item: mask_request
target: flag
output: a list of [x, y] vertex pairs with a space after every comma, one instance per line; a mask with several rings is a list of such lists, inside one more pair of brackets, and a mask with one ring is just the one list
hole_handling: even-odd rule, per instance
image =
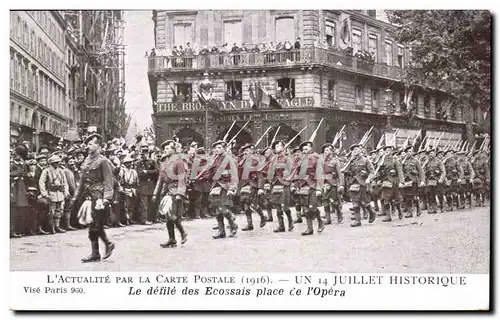
[[256, 109], [258, 107], [257, 104], [256, 98], [253, 88], [253, 83], [251, 83], [249, 87], [249, 96], [251, 100], [253, 105], [252, 104], [252, 108]]
[[347, 13], [342, 13], [340, 17], [340, 45], [341, 49], [345, 49], [349, 47], [352, 47], [352, 38], [351, 33], [352, 35], [350, 15], [346, 14]]
[[260, 104], [269, 105], [269, 107], [274, 108], [279, 108], [281, 109], [282, 107], [278, 102], [272, 95], [268, 93], [259, 85], [257, 87], [257, 95], [259, 103], [260, 106]]

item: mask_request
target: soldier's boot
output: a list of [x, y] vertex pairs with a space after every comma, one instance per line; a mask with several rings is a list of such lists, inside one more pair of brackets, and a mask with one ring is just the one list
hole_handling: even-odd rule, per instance
[[[325, 224], [321, 216], [319, 209], [315, 208], [316, 220], [317, 218], [318, 224], [318, 233], [324, 232]], [[330, 221], [331, 219], [331, 214], [330, 216]]]
[[104, 242], [105, 246], [105, 253], [103, 257], [103, 261], [104, 260], [110, 257], [112, 253], [115, 248], [115, 244], [109, 240], [105, 231], [106, 230], [103, 230], [99, 232], [99, 238]]
[[272, 208], [268, 208], [267, 211], [267, 222], [273, 222]]
[[398, 216], [399, 220], [402, 220], [403, 218], [402, 208], [400, 203], [398, 203], [394, 204], [394, 205], [398, 213]]
[[453, 193], [452, 195], [447, 196], [446, 198], [447, 202], [446, 211], [453, 211], [454, 197]]
[[412, 218], [413, 216], [413, 201], [412, 199], [408, 199], [404, 201], [405, 207], [407, 214], [406, 212], [405, 218]]
[[343, 215], [339, 204], [336, 204], [334, 207], [336, 211], [337, 217], [337, 221], [339, 224], [342, 223], [343, 219]]
[[357, 227], [361, 226], [361, 215], [360, 211], [361, 209], [358, 205], [357, 207], [353, 207], [353, 211], [354, 221], [351, 223], [351, 227]]
[[369, 221], [367, 222], [372, 223], [376, 220], [376, 214], [374, 210], [373, 209], [369, 203], [366, 207], [367, 212], [368, 210], [369, 216]]
[[53, 220], [54, 225], [54, 229], [56, 233], [64, 233], [67, 231], [63, 229], [60, 226], [60, 218], [58, 218], [54, 217]]
[[95, 262], [100, 261], [101, 257], [99, 252], [99, 248], [98, 235], [94, 232], [89, 232], [89, 238], [91, 241], [91, 253], [88, 257], [81, 259], [82, 263]]
[[302, 207], [301, 205], [297, 205], [295, 206], [296, 214], [296, 220], [295, 220], [292, 222], [296, 224], [299, 223], [303, 223], [302, 214]]
[[294, 228], [294, 222], [292, 216], [291, 211], [288, 207], [284, 212], [285, 212], [287, 218], [288, 224], [288, 231], [291, 232]]
[[236, 220], [234, 214], [231, 214], [233, 213], [229, 211], [227, 212], [226, 213], [226, 217], [228, 221], [229, 227], [231, 234], [230, 236], [233, 237], [237, 234], [238, 226], [235, 221]]
[[429, 202], [428, 206], [429, 206], [428, 214], [436, 214], [437, 212], [437, 203], [433, 202]]
[[414, 202], [415, 202], [416, 211], [416, 215], [417, 217], [421, 215], [421, 210], [420, 199], [417, 197]]
[[472, 209], [473, 207], [472, 193], [469, 193], [467, 196], [469, 203], [469, 208]]
[[273, 232], [277, 233], [280, 232], [285, 232], [286, 230], [285, 231], [284, 221], [283, 212], [281, 208], [279, 208], [278, 210], [277, 208], [277, 213], [278, 227], [273, 230]]
[[385, 214], [385, 218], [381, 221], [386, 222], [391, 222], [392, 220], [391, 207], [390, 203], [384, 201], [382, 204], [382, 209]]
[[44, 231], [41, 226], [38, 226], [37, 230], [37, 234], [40, 235], [46, 235], [50, 233], [45, 231]]
[[160, 244], [160, 247], [163, 248], [172, 248], [177, 246], [177, 242], [175, 238], [175, 225], [173, 221], [168, 219], [166, 223], [169, 239], [166, 243]]
[[266, 225], [267, 221], [267, 220], [261, 208], [260, 207], [255, 211], [259, 214], [260, 218], [260, 228], [262, 228]]
[[64, 223], [65, 221], [64, 225], [64, 229], [66, 229], [68, 231], [76, 231], [77, 229], [71, 226], [70, 221], [70, 214], [66, 214], [65, 216]]
[[[314, 233], [313, 228], [313, 219], [314, 213], [309, 211], [308, 211], [306, 215], [306, 226], [307, 226], [306, 230], [301, 233], [302, 236], [306, 236], [311, 235]], [[320, 218], [321, 220], [321, 217]]]
[[443, 213], [445, 209], [445, 196], [443, 195], [444, 196], [439, 196], [439, 201], [440, 209], [441, 213]]
[[363, 219], [368, 219], [369, 213], [366, 207], [364, 206], [362, 207], [361, 208], [363, 212]]
[[225, 238], [226, 236], [224, 221], [224, 216], [222, 215], [218, 215], [217, 217], [218, 227], [217, 225], [218, 231], [218, 233], [214, 236], [212, 237], [215, 239]]
[[377, 214], [380, 210], [379, 206], [378, 201], [377, 199], [374, 199], [374, 209], [376, 213], [377, 211]]
[[324, 208], [325, 214], [325, 225], [328, 225], [332, 224], [331, 209], [330, 205], [329, 204], [325, 204]]
[[246, 217], [247, 222], [247, 226], [243, 228], [242, 227], [242, 231], [250, 231], [254, 230], [253, 224], [252, 215], [251, 211], [248, 210], [244, 212]]
[[[181, 244], [184, 244], [187, 240], [187, 233], [186, 233], [184, 228], [183, 227], [182, 222], [180, 218], [177, 218], [175, 221], [175, 225], [179, 231], [181, 235]], [[175, 232], [174, 235], [175, 237]]]

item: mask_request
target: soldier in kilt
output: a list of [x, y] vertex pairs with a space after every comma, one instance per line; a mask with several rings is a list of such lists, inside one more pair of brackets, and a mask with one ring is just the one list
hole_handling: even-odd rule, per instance
[[[376, 181], [372, 181], [372, 182], [369, 188], [370, 198], [374, 205], [374, 209], [377, 213], [381, 210], [379, 209], [380, 191], [380, 186]], [[377, 159], [379, 159], [381, 155], [381, 152], [382, 148], [380, 148], [376, 150], [372, 150], [370, 153], [370, 160], [372, 163], [372, 165], [375, 165]], [[378, 215], [382, 215], [381, 213]]]
[[381, 199], [383, 212], [385, 217], [382, 221], [384, 222], [388, 222], [392, 221], [391, 212], [391, 205], [397, 209], [398, 213], [399, 219], [403, 218], [401, 207], [402, 196], [400, 189], [403, 185], [404, 178], [401, 164], [397, 157], [393, 155], [393, 146], [386, 146], [383, 150], [385, 153], [385, 157], [383, 163], [379, 164], [380, 166], [379, 175], [378, 179], [381, 183]]
[[463, 176], [462, 183], [460, 187], [460, 191], [459, 196], [461, 199], [461, 205], [460, 209], [465, 209], [465, 203], [469, 200], [469, 208], [473, 208], [472, 197], [472, 183], [475, 177], [474, 170], [471, 163], [466, 155], [466, 151], [459, 151], [457, 153], [459, 164], [463, 170]]
[[224, 216], [228, 221], [232, 236], [236, 235], [238, 227], [235, 221], [234, 213], [230, 209], [233, 205], [232, 197], [236, 194], [238, 183], [238, 178], [237, 163], [235, 158], [230, 152], [230, 150], [226, 151], [227, 145], [225, 141], [220, 140], [215, 142], [212, 146], [214, 150], [215, 157], [212, 164], [209, 168], [210, 178], [212, 182], [209, 197], [209, 202], [215, 209], [216, 218], [218, 223], [218, 233], [212, 238], [216, 239], [225, 238], [226, 236], [224, 221]]
[[182, 240], [180, 241], [184, 244], [187, 240], [187, 234], [182, 226], [181, 217], [184, 212], [184, 203], [186, 195], [187, 175], [187, 167], [179, 155], [175, 155], [176, 151], [175, 146], [169, 145], [164, 146], [166, 161], [162, 162], [159, 173], [159, 177], [154, 190], [152, 200], [154, 204], [158, 194], [161, 198], [159, 209], [161, 214], [166, 216], [166, 223], [169, 239], [166, 243], [159, 245], [163, 248], [170, 248], [178, 246], [175, 236], [175, 226], [180, 231]]
[[254, 144], [245, 144], [240, 150], [242, 156], [238, 164], [239, 175], [240, 179], [239, 188], [240, 201], [243, 213], [244, 213], [247, 219], [247, 226], [241, 230], [244, 231], [249, 231], [253, 230], [252, 210], [256, 211], [260, 217], [260, 228], [265, 227], [267, 220], [263, 213], [262, 208], [261, 198], [264, 194], [263, 186], [264, 182], [263, 176], [260, 170], [260, 164], [259, 157], [256, 156], [254, 152]]
[[364, 157], [361, 153], [362, 144], [353, 144], [350, 148], [352, 159], [348, 164], [344, 172], [349, 178], [349, 190], [350, 196], [353, 206], [354, 222], [350, 225], [353, 227], [357, 227], [361, 226], [361, 208], [366, 208], [370, 214], [369, 223], [373, 223], [375, 221], [376, 217], [374, 212], [370, 205], [370, 200], [371, 200], [367, 191], [367, 185], [369, 185], [371, 181], [370, 176], [374, 169], [372, 164], [368, 158]]
[[472, 163], [473, 168], [475, 173], [475, 177], [473, 181], [473, 190], [475, 195], [476, 201], [476, 206], [484, 206], [487, 195], [489, 182], [490, 182], [490, 173], [489, 164], [486, 158], [482, 155], [482, 151], [476, 151], [475, 153], [476, 155]]
[[437, 214], [436, 207], [436, 198], [438, 196], [442, 213], [444, 210], [443, 187], [443, 183], [446, 176], [445, 168], [443, 163], [437, 156], [436, 150], [432, 149], [428, 151], [428, 162], [424, 167], [424, 171], [426, 176], [427, 188], [428, 194], [427, 194], [429, 205], [430, 210], [427, 212], [430, 214]]
[[[406, 211], [405, 219], [413, 217], [413, 207], [418, 205], [418, 199], [419, 189], [425, 186], [425, 176], [420, 162], [414, 154], [413, 145], [401, 150], [400, 154], [402, 161], [404, 181], [402, 191], [403, 201]], [[417, 217], [421, 214], [420, 210], [417, 210]]]
[[271, 201], [271, 183], [268, 178], [269, 171], [272, 159], [273, 151], [271, 148], [267, 147], [261, 151], [261, 154], [264, 158], [264, 162], [261, 169], [263, 182], [263, 193], [260, 198], [262, 206], [267, 212], [267, 222], [273, 222], [273, 218], [272, 213], [273, 205]]
[[340, 195], [344, 188], [344, 177], [341, 171], [340, 163], [334, 154], [332, 144], [327, 143], [322, 146], [322, 151], [324, 159], [323, 167], [323, 171], [325, 175], [325, 179], [323, 187], [323, 193], [322, 197], [326, 218], [325, 225], [328, 225], [332, 223], [331, 215], [333, 210], [335, 210], [337, 217], [337, 222], [341, 223], [343, 219], [342, 211], [340, 207], [341, 203], [341, 197]]
[[456, 202], [457, 210], [461, 207], [459, 194], [460, 192], [464, 174], [462, 166], [459, 163], [454, 150], [450, 149], [445, 152], [445, 156], [448, 156], [444, 164], [446, 172], [445, 187], [445, 194], [447, 198], [447, 211], [452, 211], [454, 202]]
[[[294, 224], [301, 223], [303, 222], [302, 215], [303, 217], [303, 207], [301, 204], [301, 199], [300, 195], [298, 195], [292, 192], [291, 196], [292, 198], [292, 202], [294, 206], [296, 214], [296, 219], [294, 220]], [[293, 166], [299, 165], [302, 160], [302, 151], [299, 146], [295, 148], [293, 148], [292, 153], [292, 160]]]
[[292, 166], [292, 159], [285, 155], [285, 149], [284, 151], [285, 143], [282, 141], [275, 141], [271, 146], [275, 154], [272, 160], [268, 174], [268, 179], [270, 182], [270, 200], [277, 211], [278, 227], [273, 230], [275, 232], [285, 232], [284, 218], [283, 215], [285, 213], [288, 220], [288, 231], [292, 231], [294, 229], [292, 217], [290, 209], [291, 201], [290, 183], [291, 185], [290, 177]]
[[[189, 195], [189, 199], [192, 204], [195, 213], [195, 217], [205, 218], [212, 215], [210, 214], [209, 201], [209, 192], [211, 187], [210, 176], [210, 171], [205, 171], [196, 179], [191, 180], [191, 191]], [[207, 165], [208, 161], [208, 157], [204, 148], [201, 147], [196, 150], [197, 161], [199, 161], [199, 166], [202, 168]]]

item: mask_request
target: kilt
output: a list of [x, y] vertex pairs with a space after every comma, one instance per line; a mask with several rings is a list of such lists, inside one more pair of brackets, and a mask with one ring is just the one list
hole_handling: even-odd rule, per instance
[[240, 188], [239, 194], [240, 198], [240, 203], [245, 204], [258, 204], [259, 202], [259, 198], [260, 198], [258, 194], [258, 189], [253, 187], [248, 186], [246, 186], [251, 188], [249, 193], [247, 192], [242, 193]]
[[92, 221], [89, 226], [89, 232], [93, 232], [91, 231], [98, 232], [104, 230], [104, 226], [107, 221], [108, 220], [110, 207], [108, 206], [107, 205], [104, 209], [96, 210], [95, 207], [96, 203], [93, 199], [92, 201], [91, 212]]
[[473, 179], [472, 187], [475, 192], [483, 193], [487, 191], [487, 187], [485, 182], [484, 179], [482, 179], [478, 177], [477, 177]]
[[414, 181], [413, 182], [411, 186], [404, 187], [401, 189], [403, 197], [405, 198], [409, 198], [417, 196], [419, 193], [418, 183]]
[[367, 191], [367, 186], [359, 185], [359, 190], [357, 191], [353, 191], [349, 189], [349, 194], [352, 202], [363, 203], [369, 203], [371, 200], [368, 192]]
[[318, 207], [320, 198], [316, 196], [315, 189], [312, 188], [308, 191], [310, 192], [306, 195], [298, 195], [300, 200], [300, 205], [302, 205], [304, 207], [310, 207], [308, 206], [314, 207]]
[[459, 184], [458, 184], [457, 180], [451, 180], [451, 179], [444, 183], [445, 194], [449, 195], [452, 193], [456, 193], [460, 192], [461, 185]]
[[338, 195], [338, 190], [337, 186], [335, 186], [328, 184], [326, 184], [324, 185], [329, 187], [329, 188], [323, 190], [322, 200], [324, 204], [331, 203], [338, 203], [340, 200], [339, 193]]
[[381, 200], [391, 200], [400, 201], [402, 200], [402, 196], [400, 191], [398, 187], [399, 186], [395, 184], [392, 188], [382, 188], [381, 193], [381, 197], [380, 195]]
[[279, 193], [275, 192], [273, 194], [273, 188], [276, 186], [282, 186], [280, 185], [274, 185], [271, 187], [271, 191], [269, 199], [272, 204], [275, 205], [284, 205], [288, 207], [291, 205], [291, 197], [290, 186], [283, 186], [283, 192]]
[[[215, 206], [232, 206], [233, 204], [232, 198], [227, 194], [227, 190], [226, 190], [221, 187], [218, 188], [221, 188], [220, 194], [216, 195], [211, 192], [209, 195], [209, 202], [210, 206], [214, 207]], [[212, 190], [214, 189], [213, 187]]]
[[176, 196], [168, 195], [167, 193], [162, 199], [159, 206], [159, 211], [161, 216], [165, 216], [168, 220], [175, 220], [180, 217], [181, 217], [184, 211], [184, 200], [176, 201]]

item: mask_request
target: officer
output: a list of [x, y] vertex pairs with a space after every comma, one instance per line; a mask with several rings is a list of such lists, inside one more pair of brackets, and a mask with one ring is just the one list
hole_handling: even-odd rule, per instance
[[374, 212], [370, 205], [370, 199], [367, 192], [367, 185], [369, 185], [371, 181], [370, 176], [374, 169], [368, 158], [364, 157], [361, 153], [362, 145], [358, 144], [354, 144], [350, 146], [351, 156], [351, 160], [346, 165], [344, 173], [349, 176], [350, 185], [349, 188], [350, 198], [353, 203], [354, 221], [351, 225], [353, 227], [357, 227], [361, 226], [361, 214], [360, 212], [362, 207], [366, 208], [370, 214], [369, 223], [373, 223], [375, 221], [376, 217]]
[[321, 147], [323, 155], [323, 171], [325, 175], [325, 179], [323, 187], [323, 193], [322, 197], [326, 218], [325, 225], [331, 224], [332, 220], [331, 215], [334, 208], [337, 216], [337, 222], [341, 223], [343, 219], [342, 210], [341, 212], [340, 203], [341, 200], [340, 195], [344, 188], [344, 177], [338, 160], [333, 151], [333, 145], [330, 143], [326, 143]]
[[[425, 187], [425, 176], [420, 162], [414, 153], [413, 146], [409, 146], [401, 150], [400, 154], [402, 161], [404, 181], [402, 190], [404, 206], [405, 206], [406, 212], [405, 218], [409, 218], [413, 217], [413, 207], [415, 206], [419, 209], [419, 199], [418, 201], [419, 188]], [[417, 209], [417, 216], [420, 216], [421, 211]]]
[[159, 194], [162, 199], [159, 208], [160, 212], [164, 214], [167, 220], [166, 224], [169, 237], [168, 242], [159, 245], [163, 248], [170, 248], [178, 246], [175, 237], [175, 227], [177, 227], [181, 235], [183, 245], [187, 240], [187, 234], [182, 226], [181, 217], [184, 212], [184, 202], [186, 195], [187, 180], [188, 176], [187, 168], [181, 158], [175, 155], [176, 151], [175, 147], [171, 145], [167, 145], [164, 149], [166, 161], [162, 162], [160, 169], [160, 174], [153, 193], [152, 201], [156, 204], [156, 198]]
[[85, 140], [89, 154], [85, 161], [83, 162], [81, 176], [75, 196], [71, 201], [73, 205], [77, 199], [82, 198], [87, 199], [89, 197], [92, 203], [91, 207], [92, 211], [92, 222], [89, 227], [88, 235], [91, 243], [92, 252], [90, 256], [81, 260], [85, 263], [99, 261], [101, 258], [99, 250], [99, 238], [104, 242], [106, 250], [103, 259], [109, 258], [116, 246], [108, 238], [104, 229], [105, 224], [109, 215], [109, 208], [113, 195], [113, 174], [108, 160], [100, 154], [102, 142], [102, 138], [99, 134], [95, 133], [88, 136]]
[[456, 206], [458, 210], [461, 206], [459, 194], [461, 189], [464, 173], [463, 169], [458, 160], [453, 149], [449, 149], [444, 154], [446, 158], [444, 162], [445, 169], [446, 173], [445, 184], [445, 193], [447, 200], [447, 211], [453, 211], [453, 204], [456, 200]]
[[50, 233], [62, 233], [66, 232], [64, 229], [60, 228], [60, 220], [63, 214], [65, 199], [69, 197], [69, 189], [64, 172], [60, 167], [61, 159], [58, 155], [53, 155], [48, 159], [49, 165], [42, 173], [39, 182], [40, 192], [42, 197], [48, 199], [49, 203], [49, 217], [48, 221]]
[[437, 214], [436, 207], [437, 203], [435, 202], [438, 196], [442, 213], [444, 210], [443, 206], [444, 199], [442, 198], [443, 190], [443, 183], [446, 176], [445, 168], [443, 162], [437, 158], [435, 149], [432, 149], [427, 152], [428, 154], [428, 158], [424, 169], [426, 177], [428, 194], [427, 196], [430, 210], [427, 212], [430, 214]]

